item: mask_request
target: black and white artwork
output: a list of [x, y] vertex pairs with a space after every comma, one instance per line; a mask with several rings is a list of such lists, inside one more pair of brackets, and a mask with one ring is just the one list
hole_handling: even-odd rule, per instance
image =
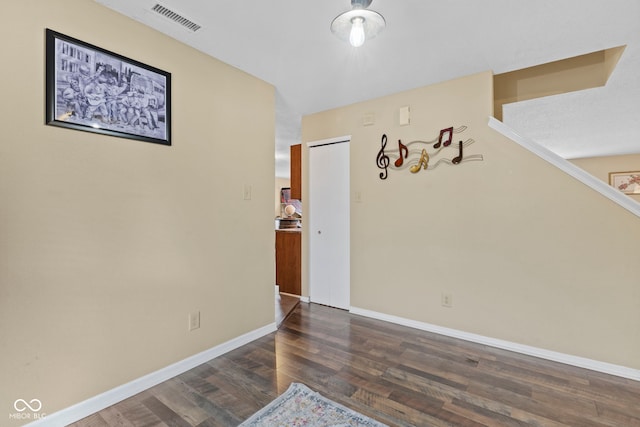
[[162, 144], [171, 146], [170, 129], [170, 101], [171, 77], [169, 73], [47, 29], [46, 34], [46, 96], [46, 124]]

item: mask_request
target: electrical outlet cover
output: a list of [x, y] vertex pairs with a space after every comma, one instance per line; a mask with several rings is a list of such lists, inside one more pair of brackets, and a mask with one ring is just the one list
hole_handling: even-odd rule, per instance
[[188, 317], [189, 322], [188, 326], [190, 331], [200, 328], [200, 312], [198, 311], [199, 312], [194, 312], [189, 314], [189, 319]]

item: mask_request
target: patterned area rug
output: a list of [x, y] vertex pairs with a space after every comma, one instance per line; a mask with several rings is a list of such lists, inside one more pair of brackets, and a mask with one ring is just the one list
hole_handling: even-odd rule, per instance
[[321, 427], [350, 427], [354, 426], [365, 427], [387, 427], [387, 426], [328, 399], [299, 383], [292, 383], [286, 392], [242, 423], [239, 427], [255, 427], [259, 426], [270, 427], [290, 426]]

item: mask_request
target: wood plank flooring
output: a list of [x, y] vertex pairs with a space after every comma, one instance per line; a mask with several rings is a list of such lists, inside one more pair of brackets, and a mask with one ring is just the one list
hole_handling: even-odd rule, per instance
[[279, 327], [287, 316], [291, 313], [294, 308], [299, 304], [300, 300], [299, 296], [294, 296], [284, 293], [276, 294], [275, 304], [276, 320], [276, 325]]
[[75, 427], [132, 426], [235, 426], [285, 391], [291, 382], [301, 382], [329, 398], [391, 426], [522, 426], [627, 427], [640, 426], [640, 382], [624, 379], [358, 316], [320, 305], [301, 303], [296, 306], [277, 331], [222, 356], [74, 424]]

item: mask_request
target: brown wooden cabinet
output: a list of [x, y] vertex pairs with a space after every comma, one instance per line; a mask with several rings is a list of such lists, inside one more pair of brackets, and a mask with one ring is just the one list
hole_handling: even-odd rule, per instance
[[290, 176], [291, 198], [292, 199], [302, 200], [301, 163], [302, 148], [301, 144], [299, 144], [290, 146]]
[[296, 295], [301, 295], [301, 231], [296, 231], [276, 230], [276, 243], [275, 247], [276, 257], [276, 283], [279, 287], [280, 292]]

